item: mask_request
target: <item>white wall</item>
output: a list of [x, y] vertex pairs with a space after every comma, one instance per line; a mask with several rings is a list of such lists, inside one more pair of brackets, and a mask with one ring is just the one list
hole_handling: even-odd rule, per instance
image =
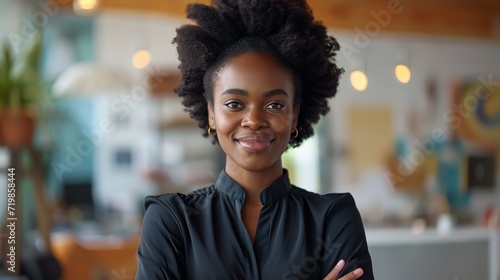
[[[448, 106], [453, 82], [465, 79], [476, 79], [480, 76], [500, 76], [500, 42], [492, 42], [469, 39], [456, 39], [437, 37], [409, 36], [379, 36], [373, 39], [369, 45], [364, 48], [356, 48], [365, 60], [366, 70], [369, 81], [367, 90], [363, 92], [356, 92], [349, 83], [348, 75], [352, 67], [352, 59], [356, 59], [357, 55], [351, 55], [342, 49], [354, 46], [352, 34], [338, 32], [337, 36], [341, 45], [341, 51], [337, 62], [347, 70], [341, 81], [338, 96], [333, 100], [332, 111], [336, 114], [345, 115], [344, 109], [350, 104], [381, 104], [394, 106], [398, 116], [411, 107], [423, 105], [426, 81], [430, 77], [434, 77], [437, 82], [437, 91], [439, 98], [439, 115], [441, 116], [435, 125], [446, 127], [442, 114]], [[394, 67], [397, 63], [400, 50], [405, 50], [409, 53], [412, 76], [410, 82], [406, 85], [398, 82], [394, 75]], [[339, 130], [335, 133], [339, 140], [345, 137], [342, 118], [335, 118], [335, 126]], [[395, 126], [397, 131], [401, 133], [405, 132], [405, 124], [402, 119], [398, 119]]]
[[96, 56], [97, 60], [101, 63], [116, 67], [133, 77], [134, 85], [142, 85], [143, 80], [140, 78], [145, 71], [133, 69], [131, 61], [132, 56], [135, 51], [141, 48], [146, 48], [150, 50], [152, 57], [151, 65], [155, 70], [158, 65], [165, 67], [170, 67], [177, 70], [178, 62], [175, 46], [171, 43], [175, 35], [175, 29], [185, 21], [174, 18], [167, 18], [163, 16], [152, 14], [141, 14], [129, 12], [117, 11], [110, 11], [106, 10], [101, 13], [97, 19], [96, 30], [97, 37]]

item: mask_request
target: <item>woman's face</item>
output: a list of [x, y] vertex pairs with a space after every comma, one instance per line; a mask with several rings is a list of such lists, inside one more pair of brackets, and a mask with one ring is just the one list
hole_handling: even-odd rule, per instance
[[291, 72], [272, 57], [265, 54], [253, 52], [247, 52], [229, 59], [219, 71], [214, 79], [213, 88], [213, 104], [208, 105], [210, 126], [216, 130], [219, 143], [226, 154], [226, 171], [270, 171], [282, 173], [281, 156], [286, 149], [292, 133], [296, 127], [300, 105], [294, 103], [294, 84]]

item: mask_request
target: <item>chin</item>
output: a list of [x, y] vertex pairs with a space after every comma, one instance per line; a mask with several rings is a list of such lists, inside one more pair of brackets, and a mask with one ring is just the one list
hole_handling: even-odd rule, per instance
[[279, 164], [281, 170], [281, 163], [279, 159], [278, 160], [264, 159], [258, 159], [256, 155], [255, 157], [257, 158], [253, 159], [241, 160], [241, 157], [239, 160], [233, 161], [236, 165], [245, 170], [251, 172], [261, 172], [269, 170], [273, 168], [275, 168], [276, 164]]

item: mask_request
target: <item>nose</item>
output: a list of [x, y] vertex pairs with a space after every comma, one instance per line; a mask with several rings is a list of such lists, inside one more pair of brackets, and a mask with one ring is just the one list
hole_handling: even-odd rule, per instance
[[241, 124], [242, 127], [247, 127], [252, 129], [255, 130], [262, 128], [268, 127], [268, 121], [266, 117], [266, 115], [264, 111], [259, 109], [260, 108], [249, 108], [247, 112], [243, 118]]

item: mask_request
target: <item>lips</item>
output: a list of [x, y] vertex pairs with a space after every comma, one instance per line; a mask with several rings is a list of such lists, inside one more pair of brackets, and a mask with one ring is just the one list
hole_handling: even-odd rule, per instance
[[236, 138], [236, 142], [246, 151], [251, 153], [255, 153], [262, 152], [269, 146], [271, 145], [274, 139], [272, 137], [264, 135], [248, 135]]

